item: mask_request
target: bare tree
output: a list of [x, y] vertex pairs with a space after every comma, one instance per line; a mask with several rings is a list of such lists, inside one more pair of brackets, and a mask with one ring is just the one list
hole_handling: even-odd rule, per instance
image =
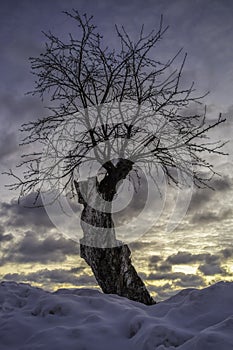
[[[158, 29], [146, 34], [142, 26], [137, 40], [132, 40], [124, 27], [120, 28], [116, 26], [116, 37], [118, 41], [118, 49], [111, 49], [103, 45], [103, 39], [92, 22], [92, 17], [82, 16], [74, 9], [73, 13], [64, 13], [76, 22], [80, 34], [76, 37], [70, 34], [67, 41], [63, 41], [51, 33], [45, 33], [47, 41], [44, 52], [38, 57], [31, 59], [32, 69], [37, 79], [34, 94], [39, 94], [42, 98], [48, 92], [54, 105], [50, 109], [50, 115], [38, 120], [23, 125], [21, 129], [26, 136], [21, 144], [30, 146], [37, 145], [47, 146], [46, 151], [37, 149], [24, 155], [20, 166], [25, 170], [22, 179], [10, 170], [9, 174], [15, 177], [16, 181], [10, 188], [21, 189], [21, 197], [35, 191], [36, 195], [35, 201], [43, 189], [44, 184], [50, 183], [57, 190], [52, 200], [56, 200], [68, 190], [78, 194], [79, 203], [83, 205], [81, 223], [84, 235], [80, 243], [81, 255], [91, 267], [100, 286], [105, 293], [114, 293], [149, 305], [155, 303], [131, 263], [129, 246], [116, 239], [112, 210], [112, 204], [120, 185], [126, 178], [133, 182], [136, 191], [142, 177], [139, 169], [143, 165], [154, 180], [154, 186], [160, 186], [152, 172], [152, 168], [161, 169], [170, 184], [177, 186], [191, 178], [197, 187], [208, 186], [208, 182], [214, 173], [213, 165], [207, 162], [205, 157], [206, 153], [222, 154], [222, 142], [211, 142], [208, 138], [208, 132], [225, 121], [221, 116], [212, 123], [207, 122], [205, 113], [192, 115], [187, 114], [190, 103], [201, 103], [203, 96], [195, 96], [193, 84], [185, 88], [181, 80], [186, 54], [177, 65], [182, 53], [178, 51], [172, 58], [165, 62], [155, 58], [157, 45], [169, 27], [164, 27], [162, 17]], [[84, 182], [79, 180], [79, 171], [84, 164], [87, 168], [91, 161], [97, 161], [101, 166], [96, 176], [88, 176]], [[183, 176], [177, 177], [176, 171], [180, 171]]]

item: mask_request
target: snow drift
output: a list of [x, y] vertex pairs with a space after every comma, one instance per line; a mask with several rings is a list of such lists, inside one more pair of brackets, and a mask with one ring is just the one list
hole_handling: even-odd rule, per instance
[[113, 295], [105, 295], [96, 290], [86, 289], [62, 289], [52, 293], [24, 284], [18, 284], [14, 282], [1, 282], [0, 287], [0, 350], [111, 350], [166, 350], [170, 349], [189, 350], [233, 350], [233, 283], [227, 282], [220, 282], [203, 290], [191, 289], [184, 290], [167, 300], [152, 306], [147, 306]]

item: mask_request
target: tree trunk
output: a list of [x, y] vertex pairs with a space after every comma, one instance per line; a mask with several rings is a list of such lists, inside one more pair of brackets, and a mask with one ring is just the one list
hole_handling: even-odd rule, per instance
[[131, 252], [128, 246], [117, 240], [115, 234], [114, 223], [112, 219], [111, 207], [113, 198], [117, 191], [117, 184], [125, 178], [132, 168], [132, 162], [126, 160], [120, 159], [115, 167], [109, 162], [108, 166], [111, 166], [113, 171], [108, 168], [108, 172], [100, 183], [98, 181], [96, 177], [89, 178], [87, 181], [75, 182], [75, 185], [80, 203], [84, 205], [81, 217], [81, 225], [84, 235], [80, 242], [80, 255], [87, 263], [91, 268], [97, 281], [104, 293], [109, 294], [115, 294], [149, 305], [156, 304], [150, 295], [141, 279], [132, 264], [130, 256]]
[[122, 245], [118, 247], [108, 248], [97, 248], [80, 244], [80, 255], [87, 263], [91, 268], [98, 283], [104, 293], [109, 294], [116, 294], [120, 296], [126, 297], [129, 299], [149, 305], [155, 304], [155, 302], [150, 295], [141, 279], [138, 275], [133, 265], [132, 265], [130, 257], [131, 253], [129, 247], [126, 245]]

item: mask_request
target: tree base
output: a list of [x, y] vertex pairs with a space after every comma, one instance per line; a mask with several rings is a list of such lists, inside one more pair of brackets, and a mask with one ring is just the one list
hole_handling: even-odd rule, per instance
[[133, 266], [130, 259], [131, 251], [127, 245], [123, 245], [111, 248], [99, 248], [80, 244], [80, 255], [87, 263], [91, 268], [99, 285], [104, 293], [109, 294], [115, 294], [148, 305], [152, 305], [156, 303], [150, 295], [146, 288], [146, 287]]

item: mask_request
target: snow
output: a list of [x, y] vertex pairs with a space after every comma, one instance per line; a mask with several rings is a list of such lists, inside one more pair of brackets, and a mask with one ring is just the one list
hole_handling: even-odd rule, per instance
[[115, 295], [105, 295], [96, 290], [86, 289], [62, 289], [52, 293], [31, 286], [27, 284], [18, 284], [14, 282], [1, 282], [0, 287], [0, 350], [111, 350], [167, 350], [171, 349], [186, 350], [233, 350], [233, 282], [220, 282], [202, 290], [188, 289], [182, 291], [169, 299], [152, 306], [146, 306]]

